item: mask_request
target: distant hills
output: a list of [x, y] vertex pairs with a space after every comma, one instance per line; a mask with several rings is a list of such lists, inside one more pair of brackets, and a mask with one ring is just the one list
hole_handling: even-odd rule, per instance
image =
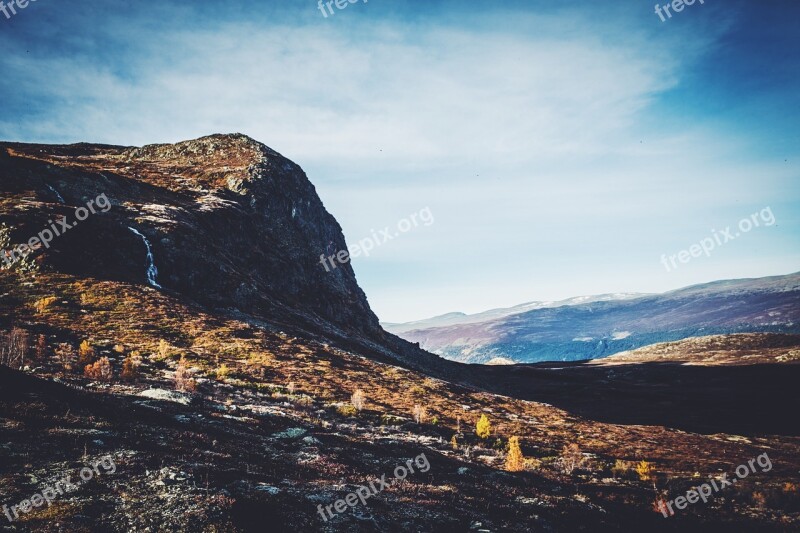
[[485, 363], [496, 358], [504, 358], [519, 362], [568, 361], [599, 358], [657, 343], [718, 334], [767, 332], [800, 333], [800, 272], [784, 276], [720, 281], [692, 286], [661, 294], [613, 294], [580, 297], [554, 302], [533, 302], [506, 309], [497, 309], [474, 315], [455, 313], [404, 324], [383, 324], [385, 329], [444, 357], [462, 362]]

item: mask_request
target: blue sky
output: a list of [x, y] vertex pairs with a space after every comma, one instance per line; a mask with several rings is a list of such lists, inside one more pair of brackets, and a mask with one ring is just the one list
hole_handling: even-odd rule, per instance
[[[657, 292], [717, 279], [783, 274], [800, 271], [800, 6], [795, 0], [738, 1], [704, 0], [661, 22], [651, 2], [499, 1], [468, 5], [461, 1], [360, 0], [324, 19], [313, 0], [273, 2], [151, 2], [38, 0], [7, 21], [0, 13], [0, 139], [47, 143], [96, 142], [129, 145], [179, 141], [214, 133], [243, 132], [259, 140], [302, 165], [351, 244], [428, 206], [436, 223], [417, 228], [353, 261], [357, 277], [382, 321], [405, 321], [453, 311], [473, 312], [531, 301], [610, 292]], [[769, 205], [777, 224], [756, 229], [668, 272], [660, 262], [661, 254], [673, 255]]]

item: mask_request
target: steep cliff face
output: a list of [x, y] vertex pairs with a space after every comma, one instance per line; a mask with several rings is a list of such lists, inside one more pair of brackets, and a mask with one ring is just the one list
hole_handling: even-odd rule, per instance
[[[153, 145], [137, 148], [82, 144], [59, 146], [0, 143], [0, 189], [3, 195], [0, 219], [14, 228], [14, 242], [25, 242], [50, 225], [49, 221], [62, 214], [73, 227], [36, 254], [43, 267], [70, 274], [111, 280], [154, 284], [209, 307], [237, 310], [256, 317], [298, 325], [310, 329], [337, 330], [344, 337], [355, 335], [383, 344], [387, 342], [403, 350], [411, 346], [383, 333], [349, 264], [328, 272], [319, 264], [321, 253], [347, 248], [340, 226], [326, 210], [302, 169], [270, 148], [243, 135], [216, 135], [170, 145]], [[75, 209], [104, 194], [112, 206], [106, 213], [99, 209], [75, 225]]]

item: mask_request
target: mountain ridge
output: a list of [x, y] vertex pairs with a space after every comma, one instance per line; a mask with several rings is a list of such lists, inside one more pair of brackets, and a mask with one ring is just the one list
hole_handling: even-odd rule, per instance
[[130, 282], [146, 282], [142, 242], [129, 228], [141, 233], [152, 245], [152, 252], [163, 290], [176, 292], [212, 308], [223, 308], [271, 323], [283, 323], [388, 356], [403, 359], [406, 364], [436, 365], [437, 358], [382, 330], [348, 263], [330, 273], [319, 266], [319, 256], [332, 242], [339, 249], [346, 249], [345, 238], [337, 221], [326, 209], [301, 167], [267, 146], [243, 134], [216, 134], [173, 144], [153, 144], [137, 147], [82, 143], [67, 146], [0, 142], [0, 186], [4, 192], [0, 209], [0, 220], [13, 228], [13, 242], [23, 242], [40, 230], [51, 216], [71, 217], [75, 208], [104, 193], [112, 206], [110, 212], [94, 214], [54, 241], [48, 250], [37, 250], [36, 261], [43, 267], [74, 275]]
[[[388, 325], [387, 329], [435, 353], [456, 361], [482, 363], [495, 358], [507, 358], [518, 362], [563, 361], [598, 358], [656, 343], [712, 334], [759, 332], [792, 333], [800, 332], [800, 272], [787, 275], [712, 281], [652, 295], [643, 295], [615, 300], [578, 297], [568, 300], [576, 303], [511, 313], [475, 322], [464, 319], [458, 323], [415, 328], [413, 323], [398, 326]], [[580, 298], [590, 299], [581, 303]]]

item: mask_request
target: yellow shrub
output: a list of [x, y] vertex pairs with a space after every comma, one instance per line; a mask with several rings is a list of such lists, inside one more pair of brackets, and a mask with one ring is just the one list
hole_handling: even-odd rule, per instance
[[630, 470], [630, 463], [627, 461], [619, 459], [616, 459], [614, 467], [611, 469], [612, 473], [615, 477], [618, 476], [622, 477], [626, 475]]
[[57, 297], [51, 296], [49, 297], [45, 297], [38, 300], [34, 303], [34, 307], [39, 314], [43, 314], [51, 305], [57, 301]]
[[491, 432], [491, 426], [490, 422], [488, 418], [485, 414], [482, 414], [476, 425], [476, 434], [479, 438], [484, 439], [488, 438]]
[[348, 404], [346, 405], [342, 405], [337, 408], [337, 412], [341, 415], [351, 417], [356, 415], [358, 411], [353, 405]]
[[216, 376], [217, 379], [222, 380], [226, 379], [230, 374], [230, 369], [226, 364], [222, 364], [215, 372]]
[[650, 480], [655, 471], [655, 467], [653, 464], [643, 460], [636, 465], [636, 471], [639, 476], [640, 480], [645, 481]]
[[171, 348], [168, 342], [167, 343], [164, 339], [160, 339], [158, 346], [158, 353], [161, 359], [166, 359], [169, 354]]
[[508, 444], [509, 448], [506, 460], [506, 470], [512, 472], [523, 471], [525, 464], [525, 460], [520, 447], [519, 441], [519, 437], [515, 436], [511, 436]]
[[95, 351], [91, 345], [88, 340], [83, 340], [80, 345], [78, 351], [79, 359], [79, 363], [84, 366], [90, 364], [94, 362], [95, 355]]

